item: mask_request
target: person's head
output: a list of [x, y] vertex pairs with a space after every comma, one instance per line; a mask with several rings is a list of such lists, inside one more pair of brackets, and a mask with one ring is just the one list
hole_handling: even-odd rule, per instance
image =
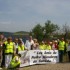
[[24, 44], [20, 41], [19, 44], [21, 46]]
[[57, 42], [61, 41], [59, 40], [61, 39], [57, 39]]
[[55, 40], [55, 44], [59, 43], [57, 42], [59, 41]]
[[22, 38], [19, 38], [19, 41], [23, 41]]
[[56, 43], [55, 42], [55, 40], [52, 40], [52, 44]]
[[3, 34], [0, 34], [0, 39], [3, 40], [4, 36]]
[[61, 38], [61, 41], [64, 41], [64, 38]]
[[18, 38], [15, 38], [14, 41], [16, 43], [18, 43]]
[[32, 39], [32, 36], [30, 36], [30, 39]]
[[7, 40], [7, 38], [5, 36], [3, 42], [6, 42]]
[[7, 40], [8, 42], [12, 42], [12, 37], [8, 37]]
[[47, 41], [47, 45], [50, 45], [50, 41]]
[[27, 40], [31, 41], [32, 40], [32, 36], [29, 36], [29, 39]]
[[37, 43], [38, 42], [37, 39], [33, 39], [34, 43]]
[[21, 41], [23, 44], [23, 40], [24, 39], [20, 38], [18, 40], [19, 44]]
[[43, 42], [42, 40], [41, 44], [45, 44], [44, 40]]

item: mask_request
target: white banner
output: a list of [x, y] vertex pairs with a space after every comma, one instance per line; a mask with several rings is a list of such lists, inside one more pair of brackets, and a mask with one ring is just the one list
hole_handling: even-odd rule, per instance
[[55, 63], [59, 62], [59, 55], [58, 50], [31, 50], [29, 51], [24, 51], [18, 52], [21, 54], [21, 58], [19, 59], [21, 59], [21, 63], [20, 67], [22, 67], [36, 64], [44, 64], [51, 63]]
[[31, 51], [30, 52], [30, 65], [37, 64], [44, 64], [51, 63], [55, 63], [59, 62], [59, 59], [58, 50], [53, 50], [55, 51], [51, 50], [33, 50]]
[[20, 51], [19, 54], [21, 54], [20, 61], [21, 59], [21, 62], [20, 67], [29, 66], [30, 64], [30, 56], [29, 51]]

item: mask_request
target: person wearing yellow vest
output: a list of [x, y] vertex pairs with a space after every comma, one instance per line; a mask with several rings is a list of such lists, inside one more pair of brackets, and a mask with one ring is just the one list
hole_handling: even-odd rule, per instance
[[18, 47], [18, 54], [20, 51], [24, 51], [26, 49], [22, 42], [20, 40]]
[[60, 40], [58, 45], [59, 55], [59, 62], [63, 62], [63, 58], [65, 46], [65, 43], [64, 38], [60, 38], [62, 39]]
[[15, 69], [19, 70], [19, 69], [21, 62], [20, 60], [21, 54], [15, 54], [10, 63], [9, 67], [8, 68], [13, 70], [17, 70]]
[[45, 50], [45, 48], [46, 46], [44, 41], [43, 40], [39, 46], [40, 51], [41, 50]]
[[52, 49], [50, 43], [51, 42], [47, 42], [45, 50], [51, 50]]
[[14, 44], [12, 41], [12, 37], [8, 37], [7, 42], [5, 44], [5, 52], [4, 50], [5, 54], [5, 66], [7, 69], [8, 65], [9, 65], [14, 53], [15, 53], [15, 49]]

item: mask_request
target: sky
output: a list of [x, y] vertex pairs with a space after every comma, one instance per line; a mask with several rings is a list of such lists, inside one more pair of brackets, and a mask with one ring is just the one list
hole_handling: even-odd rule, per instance
[[58, 25], [61, 26], [67, 23], [67, 25], [70, 25], [70, 0], [0, 0], [0, 31], [13, 32], [22, 31], [26, 31], [28, 32], [32, 30], [35, 25], [39, 24], [39, 23], [43, 26], [46, 21], [47, 23], [47, 20], [49, 20], [53, 23]]

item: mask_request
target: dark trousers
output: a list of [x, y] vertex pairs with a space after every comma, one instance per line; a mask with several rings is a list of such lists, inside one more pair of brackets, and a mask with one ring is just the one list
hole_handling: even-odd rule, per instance
[[5, 54], [3, 50], [2, 56], [2, 60], [1, 67], [4, 67], [5, 65]]
[[70, 63], [70, 51], [68, 51], [68, 57]]
[[63, 60], [64, 50], [59, 50], [59, 62], [63, 62]]

